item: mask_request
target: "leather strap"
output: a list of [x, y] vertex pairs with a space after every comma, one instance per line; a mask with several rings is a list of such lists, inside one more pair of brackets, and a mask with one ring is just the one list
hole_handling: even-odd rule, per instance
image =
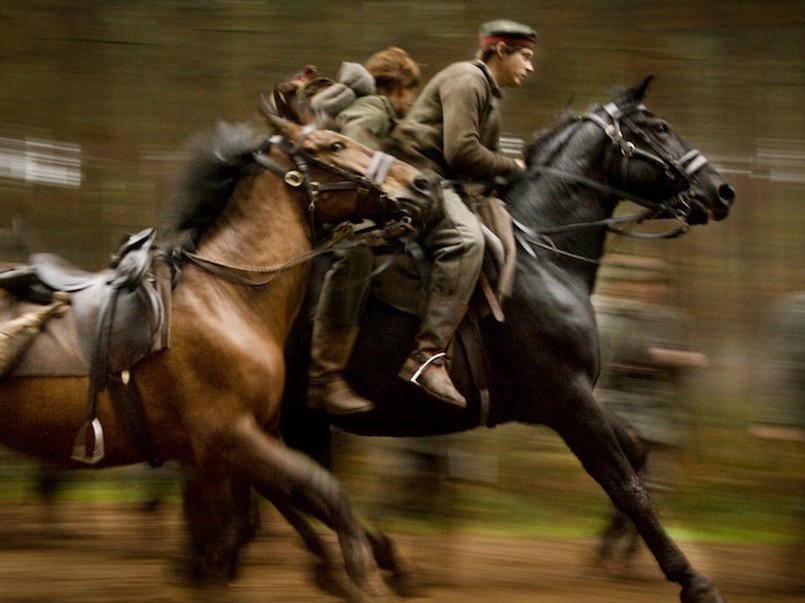
[[469, 312], [457, 331], [458, 336], [462, 342], [469, 369], [469, 375], [479, 393], [480, 401], [478, 424], [485, 426], [493, 426], [494, 422], [491, 416], [491, 398], [488, 383], [488, 373], [483, 354], [483, 344], [477, 317], [473, 312]]

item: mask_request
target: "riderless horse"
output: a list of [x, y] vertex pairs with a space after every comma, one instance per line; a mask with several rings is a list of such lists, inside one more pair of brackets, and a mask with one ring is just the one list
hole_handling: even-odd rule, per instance
[[[34, 255], [28, 265], [0, 274], [0, 314], [5, 319], [34, 317], [41, 332], [11, 363], [0, 383], [0, 443], [50, 463], [98, 468], [149, 461], [180, 460], [201, 471], [208, 483], [224, 482], [234, 491], [256, 484], [290, 497], [302, 493], [322, 503], [338, 534], [346, 568], [357, 592], [372, 599], [375, 587], [369, 550], [341, 487], [329, 473], [303, 454], [283, 446], [278, 435], [281, 396], [285, 382], [284, 345], [307, 291], [311, 258], [326, 251], [327, 242], [318, 245], [324, 225], [366, 218], [403, 225], [436, 199], [429, 179], [407, 164], [368, 149], [335, 132], [303, 127], [275, 118], [276, 135], [269, 136], [246, 126], [221, 127], [215, 136], [199, 141], [171, 211], [176, 231], [187, 235], [182, 243], [168, 249], [153, 245], [154, 233], [146, 230], [126, 241], [109, 269], [97, 274], [85, 273], [53, 255]], [[217, 534], [222, 547], [207, 554], [224, 558], [252, 533], [247, 510], [232, 510]], [[343, 240], [355, 245], [361, 241], [349, 232]], [[63, 291], [68, 293], [69, 305], [64, 307]]]

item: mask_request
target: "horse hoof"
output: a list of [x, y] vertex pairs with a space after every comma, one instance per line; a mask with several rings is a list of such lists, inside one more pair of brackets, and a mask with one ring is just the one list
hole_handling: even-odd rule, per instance
[[313, 574], [315, 585], [323, 592], [336, 597], [343, 599], [347, 597], [347, 589], [345, 585], [344, 579], [336, 567], [325, 561], [320, 561], [314, 564]]
[[687, 585], [682, 590], [680, 597], [682, 603], [726, 603], [726, 601], [715, 587], [714, 584], [704, 577], [699, 576], [695, 578]]
[[396, 596], [404, 598], [416, 598], [425, 596], [426, 589], [423, 585], [421, 580], [416, 577], [412, 572], [396, 572], [386, 579], [386, 584]]
[[226, 586], [228, 582], [223, 575], [210, 571], [204, 564], [197, 560], [193, 559], [186, 559], [178, 558], [172, 563], [168, 569], [168, 582], [180, 587], [200, 590], [219, 587]]

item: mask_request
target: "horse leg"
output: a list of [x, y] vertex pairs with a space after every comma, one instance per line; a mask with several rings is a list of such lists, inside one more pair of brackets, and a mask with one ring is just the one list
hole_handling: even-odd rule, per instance
[[245, 545], [252, 541], [259, 527], [259, 509], [251, 493], [249, 483], [235, 482], [223, 477], [214, 477], [196, 467], [186, 466], [184, 471], [183, 510], [188, 539], [186, 558], [180, 560], [178, 571], [194, 585], [202, 585], [208, 582], [225, 581], [236, 578], [239, 557]]
[[235, 580], [238, 575], [240, 556], [246, 545], [253, 541], [260, 527], [260, 514], [258, 500], [254, 495], [251, 486], [248, 482], [243, 482], [227, 480], [229, 496], [223, 499], [225, 503], [220, 512], [231, 518], [227, 529], [224, 533], [224, 542], [217, 553], [220, 565], [225, 569], [227, 580]]
[[[312, 523], [309, 519], [307, 514], [300, 510], [297, 505], [274, 492], [268, 492], [263, 486], [259, 490], [261, 494], [275, 506], [278, 511], [298, 533], [302, 539], [306, 549], [321, 560], [328, 561], [327, 549], [322, 539]], [[325, 524], [329, 521], [326, 512], [324, 512]]]
[[207, 448], [206, 456], [212, 461], [222, 460], [225, 467], [241, 479], [249, 482], [260, 492], [269, 496], [271, 501], [292, 500], [301, 495], [309, 496], [321, 502], [337, 535], [346, 571], [353, 586], [357, 588], [356, 597], [369, 596], [372, 601], [382, 600], [380, 584], [372, 574], [373, 566], [369, 553], [369, 546], [363, 531], [354, 516], [342, 487], [331, 474], [304, 454], [287, 448], [280, 441], [269, 436], [250, 416], [222, 431], [211, 446]]
[[[604, 564], [611, 558], [619, 541], [626, 537], [630, 538], [626, 551], [628, 561], [636, 553], [638, 542], [638, 535], [633, 525], [627, 516], [615, 507], [610, 514], [607, 526], [601, 534], [597, 558], [599, 563]], [[646, 467], [649, 451], [648, 444], [633, 427], [625, 423], [617, 416], [608, 412], [617, 441], [634, 471], [643, 479], [645, 478]]]
[[[312, 517], [328, 527], [333, 527], [328, 513], [322, 504], [305, 493], [301, 493], [290, 500], [279, 498], [272, 492], [261, 490], [262, 494], [272, 503], [301, 536], [307, 549], [325, 562], [329, 560], [322, 540], [308, 517]], [[397, 595], [406, 597], [415, 596], [420, 590], [415, 583], [410, 569], [403, 563], [394, 543], [384, 532], [363, 525], [364, 534], [371, 548], [374, 559], [380, 569], [391, 573], [390, 586]]]
[[723, 598], [709, 579], [694, 570], [685, 556], [664, 530], [654, 510], [648, 492], [631, 466], [616, 437], [617, 429], [590, 395], [586, 402], [576, 406], [579, 410], [560, 417], [551, 425], [561, 436], [589, 474], [603, 487], [617, 509], [629, 517], [654, 556], [667, 579], [682, 586], [680, 597], [682, 603], [725, 603]]
[[[290, 404], [283, 408], [281, 427], [284, 441], [292, 448], [300, 450], [326, 468], [332, 471], [332, 434], [330, 430], [330, 422], [293, 404]], [[399, 596], [411, 596], [418, 591], [411, 571], [400, 557], [392, 540], [383, 532], [364, 526], [364, 533], [370, 544], [375, 561], [380, 569], [392, 572], [392, 587]], [[289, 503], [280, 503], [284, 508], [277, 507], [303, 539], [307, 548], [314, 554], [322, 558], [322, 545], [318, 535], [303, 515], [309, 515], [332, 528], [326, 513], [320, 504], [306, 496], [302, 496]], [[292, 389], [297, 383], [306, 383], [306, 374], [302, 374], [299, 379], [290, 379], [286, 389], [286, 396], [291, 391], [291, 397], [304, 395], [305, 390], [296, 391]]]
[[[302, 510], [314, 505], [321, 510], [321, 515], [316, 514], [315, 517], [321, 517], [322, 523], [329, 526], [330, 522], [329, 515], [322, 504], [316, 504], [307, 496], [297, 494], [292, 500], [276, 489], [268, 489], [264, 484], [256, 487], [265, 498], [270, 501], [301, 537], [307, 550], [315, 555], [319, 561], [314, 568], [315, 583], [323, 591], [340, 598], [349, 593], [349, 586], [344, 584], [342, 573], [339, 569], [340, 563], [334, 558], [332, 549], [320, 532], [311, 520], [314, 515]], [[309, 500], [308, 504], [300, 504], [300, 499]]]

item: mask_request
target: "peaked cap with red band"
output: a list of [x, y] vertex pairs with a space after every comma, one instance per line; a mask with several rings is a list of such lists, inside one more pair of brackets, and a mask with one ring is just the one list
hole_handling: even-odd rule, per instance
[[479, 28], [480, 47], [484, 48], [502, 41], [510, 45], [520, 46], [531, 49], [534, 49], [537, 39], [537, 34], [533, 29], [525, 25], [509, 20], [501, 19], [484, 23]]

